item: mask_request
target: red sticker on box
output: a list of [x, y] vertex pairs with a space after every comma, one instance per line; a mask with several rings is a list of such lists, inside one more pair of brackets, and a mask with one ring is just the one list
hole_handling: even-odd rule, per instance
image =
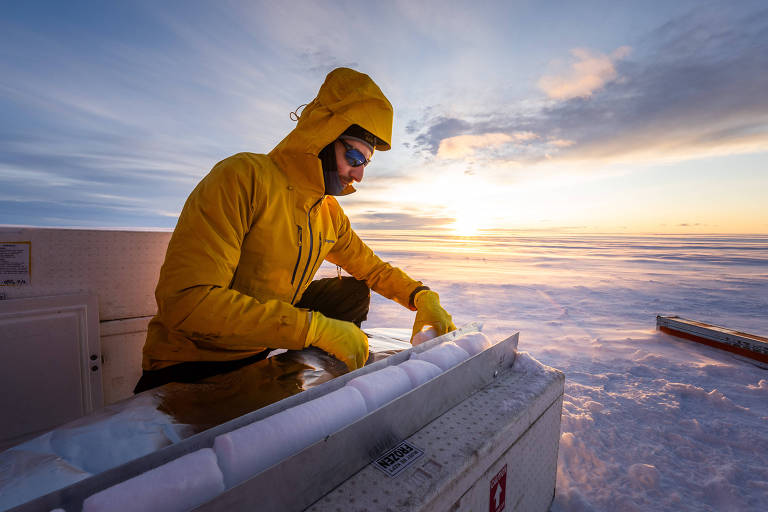
[[505, 465], [493, 478], [490, 483], [490, 489], [489, 512], [500, 512], [504, 509], [505, 505], [506, 481], [507, 469], [507, 465]]

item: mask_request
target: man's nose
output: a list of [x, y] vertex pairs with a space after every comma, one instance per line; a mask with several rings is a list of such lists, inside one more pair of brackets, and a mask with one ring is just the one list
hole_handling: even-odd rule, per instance
[[361, 182], [363, 178], [364, 172], [364, 166], [360, 166], [352, 168], [349, 174], [356, 182]]

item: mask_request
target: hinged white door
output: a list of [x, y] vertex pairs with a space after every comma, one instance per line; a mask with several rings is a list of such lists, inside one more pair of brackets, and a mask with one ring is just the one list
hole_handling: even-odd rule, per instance
[[0, 300], [0, 415], [0, 449], [37, 433], [82, 416], [102, 406], [101, 359], [99, 339], [98, 300], [95, 295], [82, 294], [7, 300]]

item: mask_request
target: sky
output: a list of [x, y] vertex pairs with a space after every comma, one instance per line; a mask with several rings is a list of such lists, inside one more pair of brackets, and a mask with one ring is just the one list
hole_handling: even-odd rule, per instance
[[328, 71], [343, 65], [371, 75], [396, 109], [392, 151], [377, 153], [356, 193], [341, 200], [355, 228], [362, 230], [430, 230], [465, 236], [496, 230], [578, 233], [768, 233], [768, 7], [763, 1], [580, 1], [440, 1], [345, 2], [265, 1], [0, 2], [0, 224], [47, 226], [173, 228], [188, 194], [215, 163], [239, 151], [267, 153], [295, 126], [288, 114], [314, 98]]

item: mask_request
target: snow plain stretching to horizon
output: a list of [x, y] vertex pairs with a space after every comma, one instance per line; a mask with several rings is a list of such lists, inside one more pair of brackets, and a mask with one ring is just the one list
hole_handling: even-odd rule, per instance
[[[551, 512], [624, 511], [764, 511], [768, 502], [768, 369], [726, 352], [658, 332], [655, 327], [656, 314], [674, 314], [761, 335], [768, 334], [768, 235], [720, 236], [490, 235], [463, 237], [435, 234], [360, 232], [361, 236], [379, 255], [435, 289], [457, 325], [481, 320], [484, 332], [496, 342], [520, 331], [519, 351], [566, 373], [555, 499]], [[36, 465], [45, 454], [28, 459], [30, 470], [9, 500], [12, 507], [23, 495], [38, 495], [40, 481], [60, 478], [63, 486], [118, 464], [108, 456], [125, 457], [125, 444], [114, 450], [88, 450], [89, 465], [79, 461], [74, 468], [57, 458], [53, 466]], [[148, 426], [134, 450], [154, 450], [180, 438], [174, 429], [169, 430], [153, 404], [141, 400], [113, 418], [115, 426], [127, 416]], [[365, 329], [411, 327], [413, 313], [374, 293]], [[44, 453], [54, 438], [43, 436], [34, 442]], [[335, 276], [336, 268], [326, 263], [317, 277]]]
[[[458, 325], [477, 320], [485, 322], [484, 332], [496, 341], [520, 331], [520, 350], [566, 374], [556, 493], [552, 511], [764, 511], [768, 503], [768, 371], [729, 353], [658, 332], [654, 327], [656, 314], [674, 314], [761, 335], [768, 335], [768, 236], [524, 236], [492, 235], [467, 238], [420, 234], [385, 235], [371, 231], [360, 235], [379, 255], [435, 289]], [[366, 327], [402, 327], [410, 325], [412, 313], [374, 293]]]

